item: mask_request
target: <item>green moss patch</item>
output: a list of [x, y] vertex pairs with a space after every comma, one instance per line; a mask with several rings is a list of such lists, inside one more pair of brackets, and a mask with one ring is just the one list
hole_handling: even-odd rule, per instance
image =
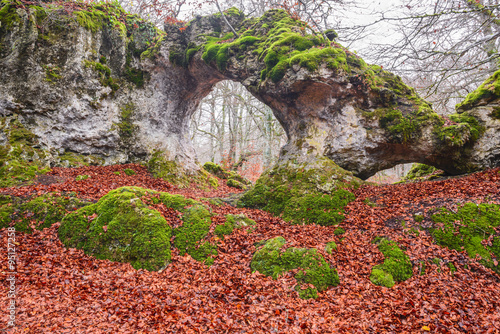
[[82, 181], [87, 179], [91, 177], [88, 175], [78, 175], [75, 177], [75, 181]]
[[25, 199], [16, 197], [4, 196], [0, 196], [0, 228], [11, 226], [15, 227], [17, 231], [28, 233], [32, 233], [32, 224], [36, 229], [41, 230], [50, 226], [57, 222], [61, 222], [68, 212], [72, 211], [90, 204], [89, 202], [77, 198], [74, 193], [67, 194], [49, 193], [38, 197], [32, 197]]
[[483, 203], [478, 205], [474, 203], [466, 203], [454, 212], [445, 208], [441, 208], [439, 212], [430, 217], [437, 226], [430, 231], [437, 244], [460, 252], [465, 250], [470, 258], [480, 257], [482, 264], [500, 274], [500, 266], [494, 264], [500, 262], [500, 237], [495, 230], [500, 224], [500, 206], [495, 204], [489, 204]]
[[110, 87], [113, 93], [117, 91], [120, 87], [117, 80], [111, 76], [111, 69], [106, 65], [99, 62], [90, 61], [88, 60], [84, 60], [84, 65], [88, 68], [92, 68], [98, 75], [100, 83], [104, 86]]
[[182, 226], [174, 230], [174, 246], [179, 249], [181, 255], [188, 254], [196, 260], [201, 261], [210, 266], [214, 262], [214, 258], [217, 254], [217, 245], [204, 240], [210, 230], [211, 222], [211, 215], [207, 208], [200, 204], [197, 204], [183, 210], [183, 214], [182, 218], [183, 222]]
[[254, 187], [244, 194], [237, 206], [263, 209], [275, 215], [282, 215], [282, 218], [295, 224], [305, 224], [336, 225], [345, 219], [345, 206], [355, 199], [354, 195], [345, 188], [354, 188], [360, 185], [361, 181], [352, 176], [352, 174], [342, 169], [329, 159], [323, 158], [312, 164], [305, 164], [293, 165], [289, 163], [285, 165], [279, 165], [263, 174], [257, 181]]
[[135, 187], [124, 187], [111, 191], [96, 203], [69, 214], [64, 218], [59, 229], [59, 237], [65, 246], [83, 249], [85, 253], [100, 259], [108, 259], [114, 261], [130, 263], [135, 269], [160, 270], [166, 267], [170, 261], [171, 255], [170, 247], [171, 229], [167, 222], [158, 211], [149, 208], [143, 201], [143, 197], [148, 194], [153, 194], [157, 192]]
[[[300, 298], [304, 299], [317, 298], [319, 292], [323, 291], [332, 286], [337, 286], [339, 283], [339, 278], [336, 269], [328, 263], [324, 258], [316, 249], [294, 248], [282, 249], [286, 242], [285, 238], [277, 237], [266, 241], [260, 249], [256, 251], [252, 259], [251, 266], [252, 271], [258, 271], [267, 276], [271, 276], [274, 280], [286, 272], [296, 269], [299, 269], [295, 276], [297, 283], [295, 289], [298, 293]], [[314, 288], [306, 286], [312, 284]]]
[[[427, 165], [418, 163], [414, 163], [408, 173], [403, 177], [401, 181], [412, 181], [416, 180], [429, 179], [430, 176], [439, 171], [438, 169], [432, 166]], [[442, 173], [438, 174], [441, 175]]]
[[464, 100], [460, 103], [455, 106], [457, 110], [465, 111], [470, 109], [477, 105], [483, 105], [488, 103], [499, 98], [500, 96], [500, 70], [497, 71], [484, 82], [474, 91], [468, 94]]
[[408, 257], [399, 247], [396, 242], [383, 238], [379, 240], [378, 248], [385, 258], [384, 263], [374, 266], [371, 273], [370, 280], [376, 285], [385, 286], [391, 288], [397, 282], [404, 281], [412, 277], [412, 265]]
[[233, 232], [235, 228], [241, 228], [251, 226], [255, 226], [256, 222], [243, 214], [233, 215], [229, 213], [226, 217], [226, 222], [222, 225], [218, 225], [214, 230], [214, 234], [218, 236], [219, 238], [224, 239], [224, 235], [229, 235]]
[[206, 162], [203, 166], [204, 169], [211, 174], [216, 176], [222, 179], [228, 179], [227, 185], [241, 189], [245, 189], [252, 184], [251, 181], [240, 175], [236, 172], [227, 170], [223, 168], [219, 165], [211, 162]]

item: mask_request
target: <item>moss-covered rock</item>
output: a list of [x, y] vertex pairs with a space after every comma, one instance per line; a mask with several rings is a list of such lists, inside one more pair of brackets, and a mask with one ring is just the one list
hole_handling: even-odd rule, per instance
[[16, 231], [28, 233], [32, 233], [32, 224], [36, 229], [41, 230], [50, 226], [57, 222], [61, 222], [67, 213], [92, 203], [77, 198], [74, 193], [65, 194], [53, 193], [48, 193], [41, 196], [36, 197], [23, 198], [0, 195], [0, 228], [11, 226], [15, 227]]
[[170, 247], [171, 229], [167, 222], [158, 211], [150, 209], [143, 201], [143, 197], [157, 192], [135, 187], [124, 187], [111, 191], [96, 203], [69, 214], [64, 218], [59, 229], [59, 237], [65, 246], [83, 249], [85, 253], [100, 259], [107, 259], [120, 262], [128, 262], [136, 269], [160, 270], [166, 267], [170, 261], [171, 253]]
[[[480, 257], [482, 264], [500, 274], [500, 267], [497, 262], [500, 262], [500, 237], [495, 229], [500, 225], [500, 206], [495, 204], [489, 204], [483, 203], [478, 205], [474, 203], [465, 203], [454, 212], [445, 208], [441, 208], [438, 213], [434, 214], [431, 218], [437, 227], [431, 229], [431, 233], [437, 244], [460, 252], [465, 250], [470, 258]], [[490, 240], [486, 243], [483, 241]]]
[[185, 169], [176, 162], [166, 159], [165, 152], [156, 149], [153, 153], [147, 163], [148, 171], [152, 173], [155, 178], [160, 178], [180, 187], [185, 188], [189, 187], [193, 184], [207, 191], [211, 187], [215, 189], [218, 187], [218, 181], [205, 170], [201, 169], [197, 171], [189, 171]]
[[[294, 275], [297, 282], [295, 289], [298, 293], [300, 298], [306, 299], [318, 297], [317, 293], [325, 290], [332, 286], [337, 286], [340, 281], [336, 269], [331, 266], [316, 249], [294, 248], [282, 249], [286, 242], [284, 238], [280, 237], [276, 237], [265, 242], [262, 247], [253, 255], [251, 266], [252, 271], [258, 271], [266, 276], [270, 276], [275, 279], [282, 274], [288, 271], [296, 269], [301, 269]], [[314, 288], [305, 287], [304, 284], [312, 284]]]
[[227, 179], [227, 185], [233, 187], [240, 189], [245, 189], [253, 183], [244, 177], [238, 174], [237, 172], [233, 171], [226, 170], [219, 165], [211, 162], [206, 162], [203, 166], [204, 169], [211, 174], [216, 176], [222, 179]]
[[379, 241], [378, 248], [385, 258], [384, 263], [374, 266], [371, 273], [370, 280], [376, 285], [386, 286], [390, 288], [397, 282], [404, 281], [412, 277], [413, 272], [411, 263], [408, 256], [400, 249], [396, 242], [384, 238], [377, 240]]
[[324, 158], [311, 164], [305, 163], [295, 165], [291, 163], [281, 164], [266, 172], [258, 179], [254, 187], [244, 194], [237, 206], [263, 209], [277, 215], [282, 215], [282, 218], [295, 224], [310, 224], [314, 223], [326, 226], [339, 224], [344, 218], [345, 206], [355, 199], [354, 195], [346, 189], [355, 188], [360, 185], [361, 181], [339, 167], [331, 160]]
[[401, 182], [410, 181], [427, 179], [431, 179], [430, 177], [435, 175], [437, 174], [433, 174], [439, 170], [433, 166], [429, 166], [424, 164], [415, 163], [411, 168], [407, 174], [402, 178]]

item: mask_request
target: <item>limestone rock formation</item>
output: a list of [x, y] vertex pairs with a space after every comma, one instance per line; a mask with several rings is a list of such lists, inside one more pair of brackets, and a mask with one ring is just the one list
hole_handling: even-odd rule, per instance
[[219, 14], [196, 18], [184, 27], [168, 25], [164, 32], [111, 4], [79, 5], [80, 9], [68, 14], [57, 7], [44, 7], [12, 3], [0, 9], [0, 116], [2, 120], [1, 144], [13, 146], [13, 139], [8, 136], [9, 123], [19, 122], [36, 137], [38, 145], [52, 165], [70, 163], [69, 155], [92, 157], [94, 163], [110, 163], [146, 160], [155, 152], [160, 152], [165, 161], [173, 161], [188, 171], [200, 170], [188, 135], [188, 121], [203, 97], [221, 80], [238, 80], [258, 99], [271, 107], [287, 134], [288, 142], [281, 151], [280, 163], [303, 164], [327, 157], [356, 176], [366, 178], [381, 170], [401, 163], [418, 162], [434, 166], [451, 174], [458, 174], [499, 165], [498, 105], [492, 100], [470, 101], [447, 119], [433, 112], [430, 105], [397, 77], [378, 66], [370, 65], [334, 41], [327, 40], [281, 10], [269, 11], [260, 18], [246, 18], [236, 9], [227, 10], [225, 15], [240, 35], [236, 39]]

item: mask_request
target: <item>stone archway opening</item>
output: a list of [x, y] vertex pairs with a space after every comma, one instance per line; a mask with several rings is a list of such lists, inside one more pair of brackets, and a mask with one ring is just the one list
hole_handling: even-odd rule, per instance
[[386, 169], [378, 172], [374, 175], [367, 179], [366, 181], [375, 183], [380, 184], [392, 184], [401, 181], [408, 173], [414, 164], [412, 163], [406, 163], [404, 164], [399, 164], [391, 168]]
[[282, 126], [275, 117], [271, 108], [257, 99], [239, 82], [224, 80], [216, 84], [208, 95], [203, 98], [195, 112], [191, 117], [190, 130], [190, 137], [197, 155], [198, 161], [202, 164], [210, 161], [221, 165], [229, 169], [236, 170], [249, 179], [255, 181], [263, 171], [277, 162], [280, 150], [287, 142], [287, 136]]

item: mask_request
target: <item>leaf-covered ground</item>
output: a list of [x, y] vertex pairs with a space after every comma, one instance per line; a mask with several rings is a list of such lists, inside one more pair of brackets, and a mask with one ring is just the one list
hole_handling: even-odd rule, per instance
[[[456, 333], [498, 333], [500, 329], [500, 280], [497, 274], [461, 253], [437, 246], [427, 232], [414, 233], [414, 214], [424, 215], [423, 226], [428, 224], [432, 208], [444, 206], [454, 208], [457, 204], [472, 201], [477, 202], [500, 203], [500, 175], [496, 169], [464, 177], [439, 181], [383, 186], [365, 186], [355, 192], [357, 199], [348, 206], [348, 217], [341, 225], [347, 233], [334, 236], [335, 227], [307, 226], [293, 226], [263, 211], [211, 205], [214, 215], [211, 231], [225, 220], [224, 215], [231, 213], [244, 213], [257, 222], [257, 229], [250, 234], [244, 229], [237, 229], [223, 241], [210, 234], [212, 241], [219, 243], [219, 254], [212, 266], [208, 267], [187, 256], [181, 256], [173, 248], [171, 264], [162, 272], [136, 271], [128, 264], [93, 259], [79, 250], [64, 248], [57, 236], [58, 224], [30, 235], [17, 232], [18, 254], [16, 283], [18, 287], [16, 325], [15, 329], [7, 329], [7, 304], [6, 287], [1, 291], [2, 308], [0, 312], [1, 326], [9, 333], [407, 333], [429, 332]], [[214, 191], [178, 189], [164, 181], [153, 179], [143, 167], [135, 164], [109, 167], [87, 167], [75, 169], [56, 168], [35, 185], [18, 188], [1, 189], [0, 193], [23, 196], [54, 191], [65, 192], [76, 191], [80, 197], [95, 201], [112, 189], [127, 185], [132, 185], [180, 194], [196, 199], [225, 195], [239, 190], [228, 187], [220, 180], [221, 187]], [[340, 285], [321, 293], [317, 300], [301, 300], [293, 289], [296, 283], [292, 272], [275, 280], [250, 271], [250, 262], [256, 249], [255, 242], [282, 235], [288, 242], [287, 246], [316, 248], [339, 271]], [[369, 279], [372, 267], [383, 262], [384, 257], [372, 242], [375, 236], [385, 236], [398, 242], [409, 256], [413, 266], [413, 277], [390, 288], [375, 286]], [[2, 285], [7, 286], [5, 274], [8, 270], [6, 259], [7, 232], [5, 228], [0, 232]], [[325, 244], [334, 239], [338, 248], [330, 254], [324, 251]], [[137, 175], [113, 174], [126, 168], [135, 169]], [[175, 218], [171, 210], [162, 210], [168, 222]], [[74, 181], [76, 175], [90, 175], [85, 181]], [[458, 269], [453, 274], [447, 265], [450, 262]], [[424, 275], [420, 275], [423, 262], [426, 268]]]

